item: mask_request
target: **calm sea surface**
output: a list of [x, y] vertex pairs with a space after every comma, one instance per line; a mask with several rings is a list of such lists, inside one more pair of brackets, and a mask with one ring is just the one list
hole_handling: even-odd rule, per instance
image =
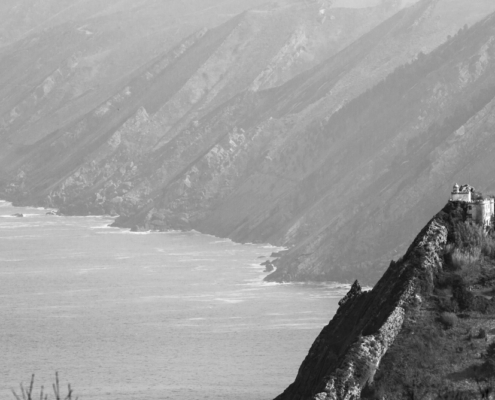
[[[334, 314], [340, 297], [345, 294], [347, 287], [334, 285], [270, 284], [262, 283], [263, 268], [258, 265], [277, 248], [260, 245], [241, 245], [199, 233], [132, 233], [107, 226], [113, 220], [100, 217], [61, 217], [45, 215], [45, 210], [15, 207], [0, 201], [0, 399], [13, 399], [9, 389], [28, 382], [32, 373], [36, 374], [36, 386], [51, 384], [54, 372], [59, 371], [63, 384], [70, 382], [81, 400], [106, 399], [202, 399], [257, 400], [272, 399], [294, 380], [299, 366], [316, 336]], [[24, 213], [24, 218], [11, 217], [15, 213]]]

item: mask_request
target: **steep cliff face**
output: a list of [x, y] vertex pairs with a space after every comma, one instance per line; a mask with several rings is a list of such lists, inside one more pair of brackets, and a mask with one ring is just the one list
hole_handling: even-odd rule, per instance
[[[484, 377], [487, 365], [479, 358], [486, 350], [487, 342], [474, 339], [480, 326], [488, 332], [492, 327], [490, 316], [495, 308], [495, 298], [486, 295], [493, 292], [494, 260], [492, 251], [493, 237], [479, 226], [466, 221], [466, 209], [462, 204], [451, 203], [427, 224], [401, 259], [391, 263], [387, 271], [372, 290], [363, 292], [357, 280], [347, 295], [340, 301], [337, 313], [316, 339], [300, 368], [295, 381], [276, 400], [323, 400], [436, 398], [439, 394], [446, 395], [446, 391], [460, 391], [457, 396], [476, 393], [476, 379]], [[473, 254], [472, 258], [461, 261], [459, 254]]]
[[[411, 237], [408, 227], [419, 228], [442, 202], [451, 182], [472, 173], [475, 187], [491, 163], [489, 134], [481, 135], [490, 120], [493, 91], [493, 16], [438, 47], [465, 25], [478, 21], [495, 9], [493, 1], [427, 0], [416, 2], [381, 1], [368, 8], [369, 2], [356, 2], [356, 8], [339, 8], [337, 3], [287, 0], [249, 10], [212, 29], [192, 29], [172, 46], [169, 36], [164, 51], [158, 50], [154, 35], [141, 65], [136, 53], [110, 84], [97, 85], [107, 79], [112, 68], [94, 60], [111, 59], [118, 53], [100, 50], [92, 54], [98, 36], [85, 34], [77, 46], [86, 49], [82, 58], [67, 59], [75, 49], [49, 57], [59, 63], [29, 73], [26, 54], [9, 45], [0, 52], [0, 61], [11, 74], [2, 83], [5, 95], [1, 104], [0, 189], [3, 196], [18, 203], [48, 205], [73, 214], [102, 213], [119, 214], [118, 226], [145, 229], [195, 229], [240, 241], [270, 242], [291, 247], [277, 263], [277, 270], [269, 279], [281, 281], [304, 280], [350, 280], [357, 276], [374, 283], [388, 260], [403, 250]], [[59, 34], [48, 35], [23, 40], [22, 48], [34, 50], [34, 39], [48, 42]], [[18, 92], [19, 83], [29, 77], [30, 85]], [[108, 11], [95, 16], [109, 22]], [[467, 154], [481, 148], [475, 160]], [[138, 52], [140, 41], [132, 42]]]

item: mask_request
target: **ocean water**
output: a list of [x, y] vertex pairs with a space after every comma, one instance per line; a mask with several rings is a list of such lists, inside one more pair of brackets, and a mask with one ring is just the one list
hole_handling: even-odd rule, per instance
[[[299, 366], [317, 335], [335, 313], [338, 301], [349, 288], [341, 285], [263, 284], [263, 268], [259, 264], [277, 248], [261, 245], [242, 245], [195, 232], [135, 233], [107, 226], [113, 220], [103, 217], [69, 217], [47, 216], [45, 210], [30, 208], [15, 208], [5, 201], [0, 204], [0, 399], [13, 399], [10, 389], [28, 382], [32, 373], [36, 374], [35, 387], [51, 385], [55, 371], [59, 372], [63, 384], [69, 382], [81, 400], [174, 399], [257, 400], [272, 399], [294, 380]], [[12, 217], [13, 213], [24, 213], [24, 218]]]

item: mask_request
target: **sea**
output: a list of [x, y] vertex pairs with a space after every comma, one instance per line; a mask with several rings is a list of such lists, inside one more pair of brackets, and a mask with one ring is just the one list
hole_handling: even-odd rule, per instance
[[28, 385], [33, 373], [35, 394], [43, 384], [52, 398], [50, 387], [58, 372], [63, 395], [69, 382], [78, 400], [152, 400], [156, 399], [191, 400], [270, 400], [282, 392], [295, 378], [299, 367], [315, 338], [336, 312], [339, 300], [350, 286], [338, 284], [281, 284], [264, 282], [264, 268], [260, 264], [279, 248], [270, 245], [242, 244], [196, 232], [156, 232], [136, 233], [108, 226], [114, 221], [109, 216], [70, 217], [47, 215], [47, 210], [34, 208], [17, 208], [6, 202], [0, 202], [0, 399], [13, 399], [12, 388], [19, 394], [21, 384]]

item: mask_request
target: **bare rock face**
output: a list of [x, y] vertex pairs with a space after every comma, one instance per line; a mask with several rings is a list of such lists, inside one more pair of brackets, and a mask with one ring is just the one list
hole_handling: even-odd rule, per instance
[[358, 297], [363, 293], [362, 290], [361, 286], [357, 280], [356, 280], [349, 291], [339, 302], [339, 306], [342, 306], [349, 301], [353, 300], [354, 298]]

